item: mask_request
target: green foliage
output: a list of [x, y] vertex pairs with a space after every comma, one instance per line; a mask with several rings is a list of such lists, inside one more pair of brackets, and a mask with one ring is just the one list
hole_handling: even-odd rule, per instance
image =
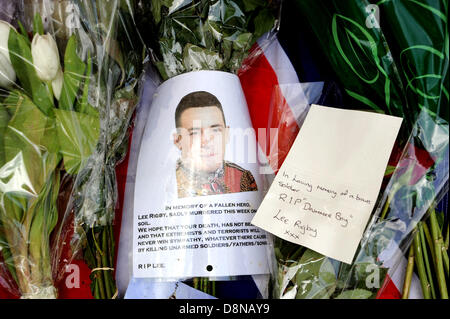
[[168, 8], [172, 5], [173, 1], [174, 0], [155, 0], [151, 1], [151, 8], [152, 14], [156, 23], [159, 23], [161, 20], [161, 10], [163, 6], [167, 8]]
[[[50, 139], [46, 131], [52, 127], [54, 120], [42, 113], [40, 109], [25, 95], [18, 91], [12, 91], [10, 97], [3, 103], [8, 107], [11, 112], [11, 118], [3, 136], [5, 163], [15, 163], [13, 166], [24, 170], [27, 177], [26, 183], [17, 181], [20, 189], [27, 190], [31, 193], [37, 195], [40, 191], [47, 180], [48, 176], [56, 167], [56, 154], [45, 154], [50, 149], [55, 150], [55, 140]], [[22, 174], [17, 174], [16, 178], [23, 179]]]
[[83, 168], [87, 160], [94, 150], [98, 142], [100, 129], [100, 125], [98, 116], [94, 116], [82, 113], [58, 109], [55, 110], [56, 116], [57, 130], [56, 128], [60, 151], [63, 157], [65, 170], [72, 175], [77, 174], [81, 168]]
[[62, 88], [61, 95], [59, 103], [59, 108], [65, 110], [74, 110], [74, 103], [77, 96], [81, 87], [81, 84], [85, 74], [86, 66], [84, 62], [79, 58], [76, 51], [78, 45], [74, 34], [68, 41], [64, 57], [64, 83]]
[[46, 83], [42, 82], [38, 77], [33, 64], [29, 39], [22, 35], [16, 32], [10, 32], [8, 44], [10, 52], [11, 62], [22, 87], [27, 94], [31, 97], [36, 106], [46, 115], [53, 116], [53, 97]]
[[265, 33], [272, 29], [274, 25], [275, 21], [275, 17], [269, 8], [263, 8], [258, 14], [255, 18], [254, 23], [254, 33], [253, 38], [257, 39]]
[[1, 138], [4, 134], [8, 124], [10, 117], [10, 116], [5, 107], [1, 104], [0, 104], [0, 167], [2, 167], [4, 163], [5, 159], [4, 147], [4, 143], [3, 138]]
[[21, 34], [24, 38], [27, 43], [31, 46], [31, 42], [29, 38], [28, 39], [28, 34], [23, 25], [20, 21], [18, 21], [19, 29], [19, 30]]
[[265, 0], [245, 0], [247, 1], [243, 1], [245, 10], [247, 12], [256, 10], [258, 7], [262, 7], [265, 6], [267, 1]]
[[44, 33], [44, 29], [42, 21], [42, 19], [39, 13], [37, 12], [34, 17], [33, 22], [33, 29], [35, 34], [43, 35]]
[[[77, 55], [77, 40], [74, 35], [68, 41], [64, 58], [64, 80], [62, 92], [59, 102], [54, 99], [50, 84], [42, 81], [38, 78], [32, 59], [30, 39], [23, 26], [19, 22], [20, 34], [11, 30], [8, 43], [12, 65], [17, 75], [19, 89], [12, 90], [0, 103], [0, 203], [0, 240], [1, 252], [12, 275], [19, 286], [20, 292], [24, 295], [36, 293], [33, 287], [45, 288], [52, 287], [52, 275], [49, 241], [50, 235], [57, 224], [58, 214], [57, 198], [59, 194], [61, 169], [73, 175], [82, 170], [87, 160], [91, 156], [99, 142], [100, 126], [98, 111], [89, 104], [90, 79], [94, 70], [93, 63], [89, 53], [87, 65]], [[37, 13], [33, 22], [35, 34], [44, 32], [41, 18]]]
[[298, 299], [328, 299], [333, 293], [336, 288], [336, 274], [333, 266], [328, 258], [312, 250], [306, 250], [299, 261], [300, 267], [296, 275], [296, 282], [298, 289], [296, 297]]
[[[17, 281], [22, 294], [32, 293], [31, 287], [36, 286], [43, 288], [52, 284], [52, 274], [50, 266], [49, 247], [49, 236], [57, 221], [56, 199], [59, 191], [59, 174], [57, 170], [58, 158], [58, 149], [56, 137], [54, 133], [54, 119], [44, 114], [27, 95], [19, 91], [12, 91], [0, 106], [0, 112], [3, 124], [3, 132], [0, 136], [0, 143], [2, 158], [0, 165], [0, 173], [2, 185], [0, 192], [0, 200], [3, 204], [0, 208], [0, 223], [3, 227], [1, 236], [2, 254], [13, 277]], [[8, 122], [5, 128], [5, 118]]]
[[87, 67], [84, 84], [83, 85], [83, 89], [81, 98], [77, 104], [76, 109], [78, 112], [94, 115], [98, 112], [89, 104], [89, 94], [92, 72], [92, 66], [93, 68], [92, 61], [93, 63], [90, 53], [88, 55]]
[[185, 72], [200, 70], [218, 70], [237, 73], [243, 61], [247, 56], [251, 47], [261, 35], [273, 29], [275, 21], [275, 10], [269, 2], [256, 0], [250, 1], [233, 1], [229, 0], [211, 1], [186, 1], [169, 11], [172, 1], [157, 0], [152, 2], [151, 12], [152, 12], [154, 28], [157, 30], [159, 58], [155, 63], [162, 77], [166, 79]]

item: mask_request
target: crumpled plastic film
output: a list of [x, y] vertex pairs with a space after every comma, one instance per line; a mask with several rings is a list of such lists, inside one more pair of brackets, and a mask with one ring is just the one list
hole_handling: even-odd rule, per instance
[[415, 234], [417, 224], [426, 217], [429, 210], [434, 208], [448, 190], [449, 164], [448, 123], [443, 120], [433, 120], [427, 111], [422, 111], [420, 115], [409, 140], [378, 206], [363, 236], [359, 250], [352, 265], [341, 264], [338, 279], [343, 289], [356, 293], [355, 289], [364, 289], [378, 295], [382, 293], [384, 287], [382, 285], [388, 270], [390, 274], [394, 273], [399, 265], [400, 259], [395, 254], [400, 251], [406, 254]]
[[[127, 133], [136, 102], [135, 92], [139, 67], [132, 58], [124, 59], [127, 42], [118, 40], [118, 1], [78, 1], [22, 0], [6, 7], [8, 16], [14, 17], [15, 27], [2, 22], [2, 42], [1, 46], [2, 74], [9, 82], [2, 78], [0, 109], [0, 128], [2, 132], [0, 146], [0, 226], [1, 268], [9, 287], [4, 287], [14, 295], [24, 298], [58, 298], [57, 287], [72, 260], [83, 259], [91, 269], [102, 269], [92, 274], [92, 294], [97, 298], [112, 298], [116, 291], [112, 273], [114, 265], [114, 238], [112, 233], [117, 197], [115, 167], [123, 158], [127, 150]], [[5, 64], [5, 55], [9, 64]]]
[[[337, 105], [342, 107], [386, 113], [403, 117], [404, 123], [391, 156], [373, 216], [365, 231], [358, 251], [351, 265], [341, 263], [296, 245], [275, 240], [275, 256], [278, 263], [274, 293], [274, 298], [379, 298], [387, 287], [382, 285], [389, 280], [389, 276], [396, 272], [413, 239], [418, 223], [423, 221], [448, 191], [448, 87], [448, 27], [445, 13], [448, 8], [448, 1], [430, 1], [421, 2], [379, 1], [362, 1], [346, 4], [336, 1], [296, 1], [298, 12], [308, 20], [335, 75], [346, 92], [345, 100]], [[400, 290], [399, 283], [395, 282], [396, 288]]]

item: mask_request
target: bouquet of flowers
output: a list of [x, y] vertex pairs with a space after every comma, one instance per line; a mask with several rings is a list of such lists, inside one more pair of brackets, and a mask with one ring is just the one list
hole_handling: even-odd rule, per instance
[[[31, 41], [22, 24], [19, 32], [7, 23], [2, 22], [2, 57], [3, 61], [2, 84], [4, 94], [2, 104], [2, 188], [1, 192], [2, 211], [1, 216], [3, 257], [18, 285], [22, 297], [55, 297], [51, 266], [49, 237], [57, 222], [58, 214], [56, 202], [60, 186], [60, 176], [62, 169], [71, 174], [77, 174], [93, 151], [99, 135], [99, 118], [98, 111], [88, 103], [89, 83], [83, 79], [90, 79], [92, 67], [80, 68], [85, 65], [76, 52], [76, 37], [71, 37], [66, 46], [63, 66], [61, 66], [59, 51], [54, 38], [49, 34], [44, 34], [41, 16], [37, 13], [34, 19], [33, 37]], [[80, 100], [75, 99], [77, 92], [82, 92]], [[84, 135], [78, 134], [80, 127]]]
[[[348, 3], [317, 1], [297, 1], [298, 8], [307, 18], [314, 17], [310, 22], [322, 48], [348, 96], [348, 103], [356, 108], [402, 116], [405, 120], [404, 125], [386, 171], [385, 180], [372, 219], [366, 229], [358, 251], [351, 265], [341, 263], [303, 247], [276, 238], [275, 248], [276, 279], [274, 283], [274, 298], [374, 298], [381, 295], [385, 287], [379, 284], [398, 268], [398, 251], [407, 253], [409, 245], [414, 242], [409, 251], [409, 265], [406, 274], [404, 297], [408, 295], [413, 267], [415, 261], [425, 297], [447, 298], [448, 250], [444, 239], [448, 234], [448, 220], [445, 213], [436, 213], [434, 208], [448, 189], [448, 92], [444, 85], [448, 78], [448, 34], [444, 34], [439, 30], [447, 30], [447, 20], [442, 16], [447, 7], [447, 2], [427, 1], [423, 4], [387, 1], [377, 6], [368, 2]], [[425, 13], [433, 23], [423, 23]], [[423, 220], [429, 215], [429, 228]], [[430, 57], [434, 60], [432, 64], [426, 62]]]
[[[0, 167], [1, 183], [0, 244], [4, 263], [17, 284], [20, 295], [25, 298], [57, 297], [55, 285], [64, 273], [65, 264], [81, 255], [91, 268], [101, 270], [92, 273], [92, 292], [96, 298], [112, 298], [116, 290], [112, 273], [114, 262], [114, 239], [112, 231], [116, 200], [115, 166], [123, 157], [126, 150], [126, 134], [135, 103], [133, 73], [129, 71], [133, 64], [124, 62], [120, 45], [116, 40], [118, 2], [90, 1], [44, 1], [35, 2], [26, 8], [26, 18], [31, 11], [34, 16], [31, 24], [18, 22], [18, 31], [6, 22], [1, 23], [1, 84], [3, 93], [0, 108], [1, 120]], [[71, 243], [69, 260], [60, 260], [66, 243]], [[69, 229], [75, 229], [75, 237]]]

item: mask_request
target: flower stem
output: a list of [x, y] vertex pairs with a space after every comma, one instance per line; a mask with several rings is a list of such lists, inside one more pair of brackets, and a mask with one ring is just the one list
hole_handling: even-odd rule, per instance
[[53, 101], [54, 101], [54, 96], [52, 84], [52, 81], [47, 81], [46, 83], [48, 91], [49, 91], [50, 100]]
[[16, 272], [15, 273], [17, 279], [17, 283], [21, 294], [24, 295], [28, 294], [30, 291], [28, 283], [30, 276], [30, 272], [27, 257], [27, 250], [26, 243], [23, 239], [22, 235], [23, 231], [21, 227], [16, 224], [17, 223], [9, 222], [5, 228], [4, 226], [4, 231], [7, 243], [14, 243], [16, 240], [19, 243], [16, 245], [12, 244], [8, 244], [12, 258], [13, 266]]
[[94, 283], [94, 297], [95, 299], [99, 299], [100, 297], [99, 287], [98, 280], [95, 280]]
[[[431, 294], [433, 299], [436, 299], [436, 294], [433, 282], [433, 279], [430, 265], [429, 260], [428, 253], [426, 245], [425, 237], [423, 229], [422, 222], [418, 222], [418, 228], [420, 235], [420, 240], [422, 248], [423, 255], [424, 257], [425, 267], [428, 279], [428, 281], [430, 285]], [[432, 245], [430, 248], [433, 249]]]
[[205, 292], [208, 294], [210, 294], [210, 283], [208, 279], [209, 278], [204, 278]]
[[104, 279], [105, 286], [106, 296], [107, 299], [111, 299], [112, 295], [110, 282], [109, 278], [110, 270], [107, 269], [109, 265], [108, 264], [108, 259], [107, 242], [106, 229], [102, 226], [101, 231], [102, 251], [103, 253], [101, 257], [102, 267], [103, 269], [101, 271], [103, 275]]
[[448, 251], [443, 246], [442, 253], [442, 254], [444, 266], [445, 272], [446, 270], [447, 278], [449, 275], [449, 260]]
[[430, 214], [431, 232], [435, 245], [434, 246], [436, 257], [436, 272], [440, 294], [442, 299], [448, 299], [448, 294], [444, 270], [442, 252], [444, 247], [443, 242], [442, 236], [440, 236], [438, 221], [437, 222], [436, 214], [434, 209], [432, 209]]
[[201, 278], [201, 282], [202, 282], [201, 286], [202, 288], [201, 290], [206, 293], [207, 293], [207, 278]]
[[447, 225], [446, 237], [445, 242], [445, 250], [448, 250], [449, 246], [449, 239], [450, 225]]
[[110, 278], [110, 283], [111, 289], [114, 295], [111, 297], [114, 297], [118, 291], [118, 289], [115, 280], [115, 273], [113, 269], [114, 265], [115, 242], [112, 223], [107, 228], [107, 234], [109, 257], [108, 262], [109, 260], [109, 266], [112, 270], [109, 272]]
[[[105, 299], [106, 297], [104, 286], [102, 273], [98, 272], [100, 271], [98, 269], [97, 272], [95, 275], [96, 280], [98, 281], [98, 285], [99, 291], [100, 299]], [[101, 257], [99, 256], [99, 252], [96, 252], [97, 268], [101, 268]]]
[[428, 282], [423, 259], [423, 255], [421, 246], [420, 241], [420, 235], [419, 231], [416, 231], [413, 242], [415, 254], [415, 262], [417, 269], [420, 281], [422, 287], [423, 295], [425, 299], [431, 299], [430, 289], [430, 285]]
[[194, 278], [193, 279], [193, 285], [194, 289], [199, 289], [199, 279], [200, 278], [196, 277]]
[[449, 226], [447, 226], [446, 237], [446, 239], [444, 243], [444, 247], [442, 248], [442, 252], [444, 264], [447, 275], [448, 278], [449, 274], [449, 258], [448, 254], [449, 240]]
[[115, 251], [115, 247], [114, 234], [112, 224], [106, 227], [108, 227], [108, 231], [109, 237], [108, 235], [109, 241], [109, 245], [108, 245], [110, 253], [109, 256], [109, 261], [110, 265], [114, 265], [114, 257], [113, 255]]
[[[91, 228], [91, 233], [92, 239], [97, 249], [95, 251], [95, 257], [96, 263], [95, 268], [102, 268], [102, 257], [103, 253], [97, 241], [96, 235], [94, 229], [95, 228]], [[103, 276], [101, 272], [98, 272], [101, 270], [96, 270], [95, 276], [95, 280], [98, 281], [98, 286], [100, 299], [105, 299], [106, 297], [105, 290], [105, 286], [103, 280]]]
[[389, 195], [386, 201], [385, 205], [379, 219], [382, 221], [386, 216], [388, 209], [390, 205], [391, 199], [392, 196], [393, 198], [393, 193], [390, 197]]
[[407, 265], [405, 278], [403, 288], [402, 299], [408, 299], [410, 290], [413, 272], [414, 266], [414, 249], [413, 245], [411, 245], [409, 250], [408, 263]]
[[436, 258], [435, 253], [434, 246], [430, 232], [427, 224], [425, 222], [423, 223], [422, 223], [424, 234], [426, 238], [428, 245], [430, 248], [433, 261], [433, 264], [437, 263], [436, 262]]

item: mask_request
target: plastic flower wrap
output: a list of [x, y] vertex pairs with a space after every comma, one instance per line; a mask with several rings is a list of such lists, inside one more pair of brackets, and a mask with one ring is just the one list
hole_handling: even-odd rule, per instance
[[[2, 211], [1, 215], [3, 256], [7, 265], [16, 281], [21, 295], [26, 298], [56, 297], [52, 275], [49, 237], [57, 223], [58, 213], [56, 202], [60, 186], [60, 177], [62, 170], [75, 174], [92, 152], [99, 135], [99, 122], [98, 111], [92, 107], [88, 110], [81, 108], [88, 105], [87, 96], [88, 88], [80, 78], [85, 74], [78, 75], [70, 85], [68, 79], [62, 84], [56, 84], [62, 67], [67, 75], [77, 62], [82, 63], [76, 52], [76, 37], [71, 37], [66, 48], [66, 59], [61, 67], [58, 49], [52, 35], [45, 34], [40, 14], [36, 14], [34, 22], [33, 37], [31, 41], [22, 24], [20, 33], [10, 26], [7, 47], [2, 45], [2, 55], [7, 57], [15, 72], [15, 76], [6, 73], [2, 106], [2, 149]], [[72, 125], [73, 121], [86, 126], [84, 133], [81, 137], [83, 144], [73, 144], [68, 141], [78, 137]], [[85, 98], [75, 102], [75, 93], [70, 92], [68, 85], [72, 90], [84, 92]]]
[[[377, 203], [352, 264], [341, 263], [308, 249], [277, 238], [275, 242], [275, 259], [276, 268], [273, 294], [274, 298], [379, 298], [387, 288], [381, 284], [386, 283], [398, 268], [403, 255], [409, 255], [409, 261], [414, 259], [425, 297], [446, 298], [445, 270], [448, 276], [448, 258], [445, 237], [448, 232], [445, 215], [436, 213], [434, 208], [448, 189], [448, 90], [445, 85], [448, 80], [448, 39], [446, 11], [448, 2], [426, 1], [422, 3], [393, 1], [348, 3], [319, 1], [297, 1], [298, 13], [307, 18], [329, 64], [347, 94], [344, 107], [373, 111], [402, 116], [405, 121], [389, 163]], [[408, 290], [411, 282], [412, 269], [410, 266], [404, 287]], [[274, 100], [274, 113], [278, 109], [279, 101]], [[430, 220], [429, 227], [422, 222], [429, 216]]]
[[[18, 30], [2, 22], [2, 36], [9, 30], [6, 51], [4, 41], [1, 45], [2, 62], [6, 71], [3, 75], [1, 109], [1, 176], [0, 245], [4, 263], [18, 288], [18, 294], [25, 298], [57, 297], [56, 285], [65, 271], [65, 265], [78, 256], [86, 260], [91, 269], [98, 268], [103, 270], [92, 274], [92, 289], [94, 297], [111, 298], [116, 291], [113, 277], [114, 239], [111, 231], [116, 200], [115, 165], [122, 159], [125, 152], [123, 142], [134, 107], [134, 83], [125, 71], [120, 49], [116, 39], [118, 2], [64, 1], [38, 1], [26, 6], [24, 22], [19, 24]], [[60, 260], [65, 250], [70, 245], [69, 259]], [[69, 13], [69, 17], [60, 14]], [[30, 14], [34, 17], [30, 22]]]
[[[128, 148], [128, 129], [136, 102], [135, 92], [141, 62], [137, 57], [140, 52], [129, 52], [126, 58], [124, 52], [130, 51], [130, 39], [123, 38], [119, 43], [119, 38], [125, 28], [119, 24], [119, 1], [80, 1], [75, 3], [80, 15], [80, 29], [85, 31], [83, 37], [93, 39], [92, 46], [96, 48], [96, 56], [92, 59], [96, 62], [99, 73], [93, 80], [95, 84], [95, 92], [91, 97], [100, 110], [100, 135], [94, 152], [84, 168], [73, 181], [72, 195], [66, 210], [65, 218], [69, 220], [74, 219], [75, 236], [70, 240], [70, 233], [62, 226], [59, 236], [67, 236], [71, 243], [73, 253], [71, 258], [82, 258], [91, 270], [91, 290], [94, 298], [117, 298], [117, 290], [114, 278], [115, 252], [115, 240], [113, 228], [117, 204], [117, 185], [115, 167], [124, 157]], [[59, 18], [64, 10], [57, 11]]]

